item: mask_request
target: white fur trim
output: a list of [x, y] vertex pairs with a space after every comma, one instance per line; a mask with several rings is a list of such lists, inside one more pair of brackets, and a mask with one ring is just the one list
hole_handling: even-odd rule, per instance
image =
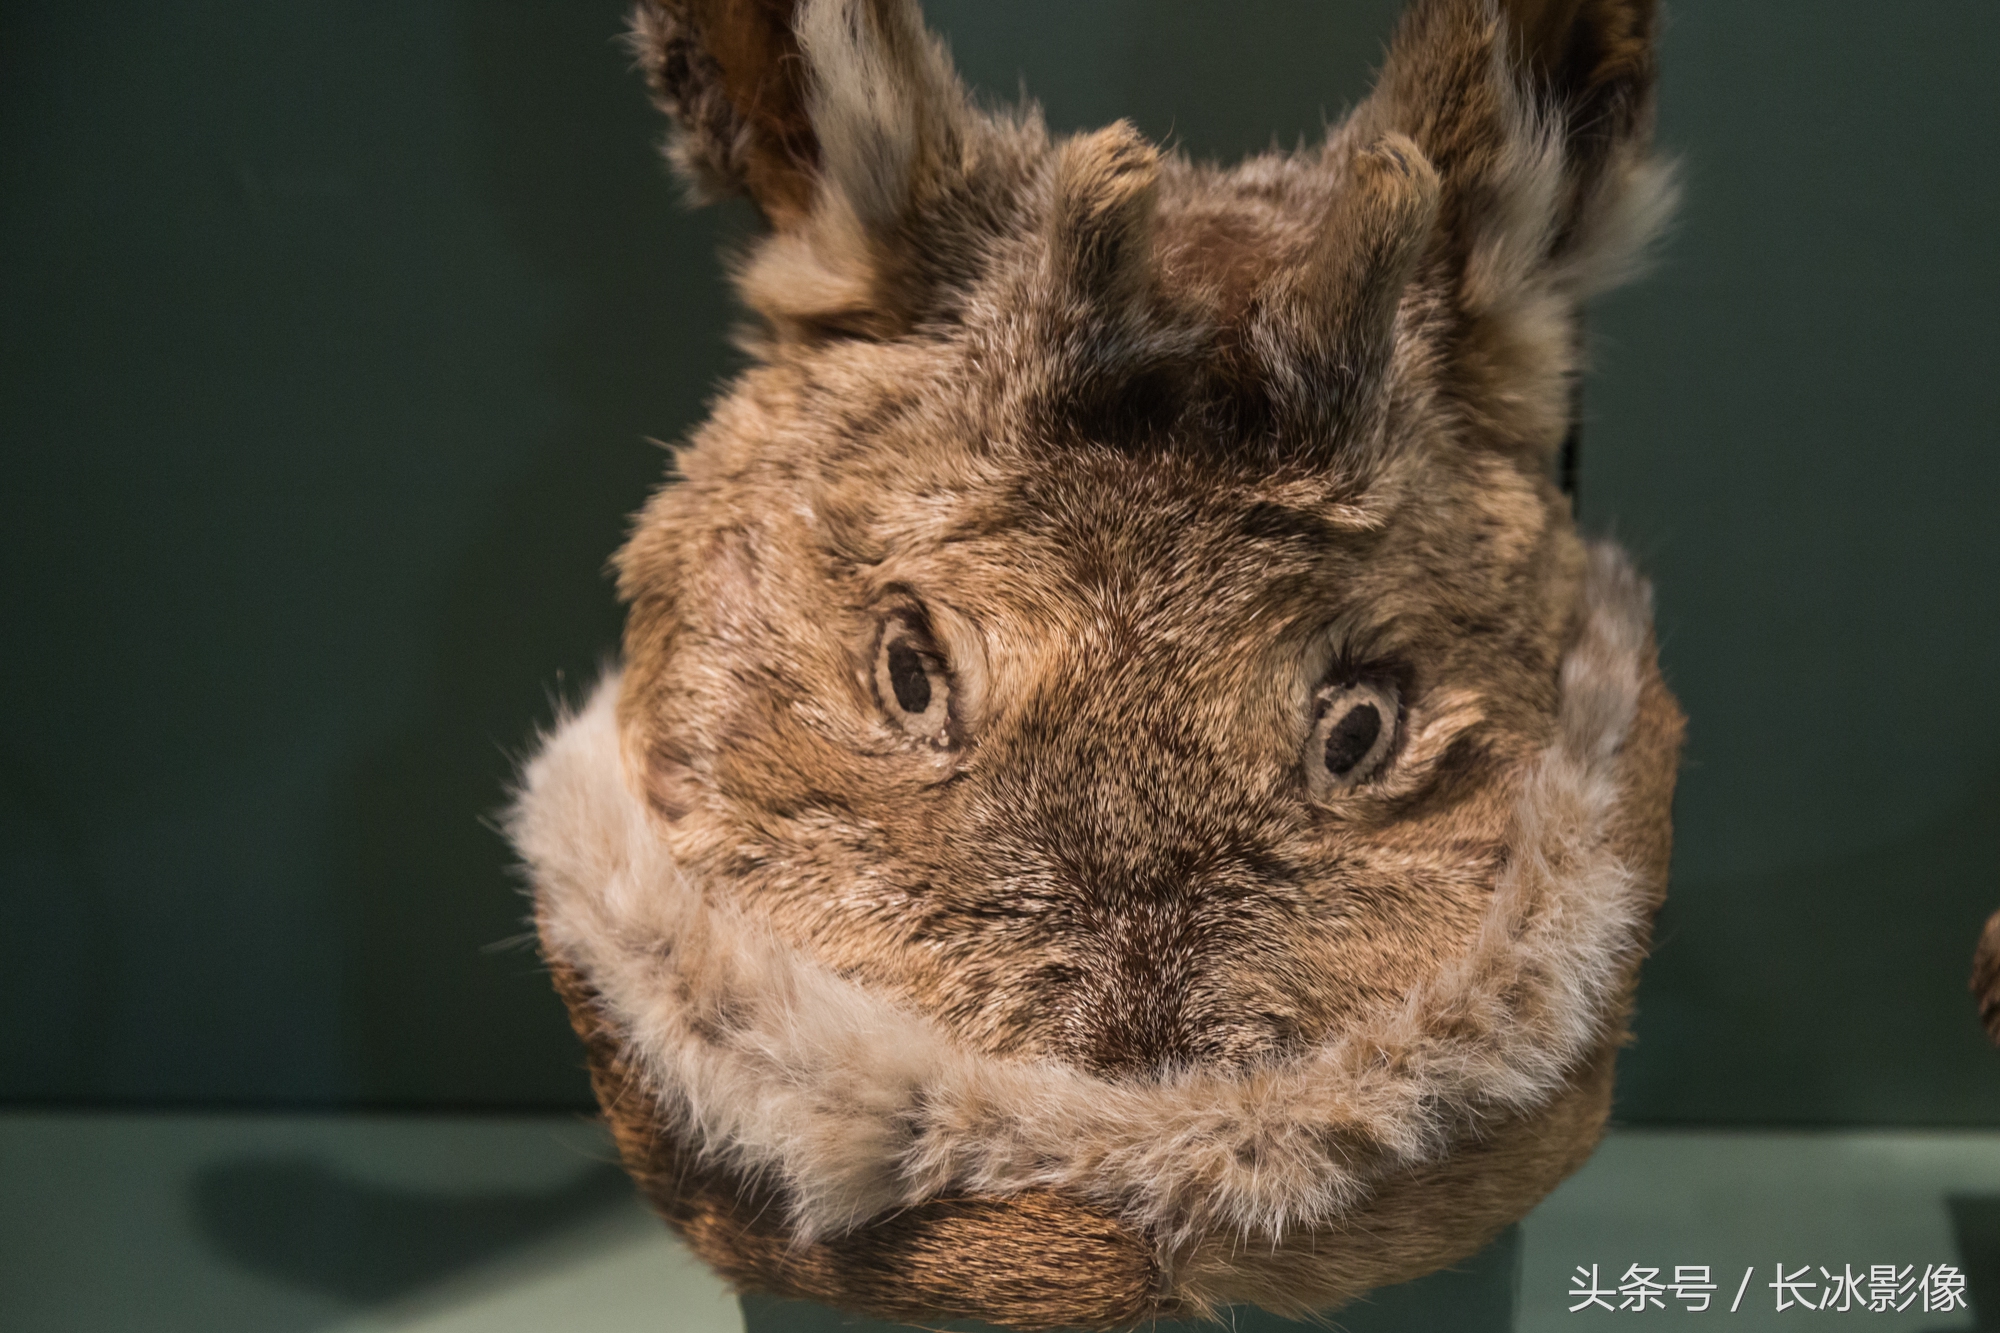
[[963, 1047], [937, 1026], [839, 977], [680, 874], [625, 780], [615, 716], [619, 677], [607, 678], [582, 712], [563, 720], [528, 766], [508, 829], [534, 877], [547, 947], [591, 983], [670, 1124], [721, 1164], [783, 1186], [800, 1236], [836, 1234], [949, 1189], [998, 1196], [1040, 1186], [1091, 1199], [1170, 1244], [1218, 1229], [1268, 1237], [1338, 1219], [1384, 1178], [1440, 1159], [1496, 1115], [1537, 1110], [1601, 1043], [1641, 944], [1647, 889], [1607, 845], [1606, 825], [1617, 797], [1619, 753], [1637, 707], [1649, 631], [1650, 592], [1613, 547], [1592, 551], [1581, 640], [1564, 661], [1557, 735], [1529, 775], [1518, 800], [1511, 851], [1472, 947], [1393, 1007], [1291, 1060], [1231, 1077], [1187, 1071], [1157, 1081], [1108, 1080], [1056, 1063], [997, 1059]]

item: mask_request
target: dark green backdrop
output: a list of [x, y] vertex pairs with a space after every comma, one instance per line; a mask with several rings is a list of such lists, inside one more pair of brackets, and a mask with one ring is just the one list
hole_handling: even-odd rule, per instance
[[[529, 951], [504, 846], [480, 820], [500, 803], [512, 749], [613, 648], [618, 619], [601, 567], [664, 460], [730, 363], [721, 337], [732, 316], [711, 255], [744, 215], [685, 212], [650, 149], [659, 131], [614, 41], [624, 0], [220, 0], [82, 5], [30, 0], [0, 7], [0, 431], [7, 467], [0, 564], [0, 1098], [18, 1101], [522, 1105], [581, 1102], [579, 1056]], [[1977, 924], [2000, 899], [2000, 450], [1995, 301], [2000, 298], [2000, 10], [1986, 0], [1890, 6], [1856, 0], [1681, 0], [1664, 44], [1663, 140], [1687, 160], [1688, 206], [1656, 276], [1595, 312], [1582, 511], [1633, 546], [1658, 580], [1666, 666], [1693, 719], [1672, 896], [1623, 1076], [1621, 1114], [1631, 1121], [2000, 1122], [2000, 1056], [1983, 1050], [1963, 984]], [[1310, 131], [1362, 91], [1395, 7], [1388, 3], [951, 3], [929, 7], [975, 84], [1010, 98], [1025, 80], [1063, 129], [1126, 116], [1200, 154], [1233, 154]]]

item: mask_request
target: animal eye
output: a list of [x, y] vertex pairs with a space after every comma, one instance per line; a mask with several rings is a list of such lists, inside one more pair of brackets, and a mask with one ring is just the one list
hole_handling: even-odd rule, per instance
[[942, 746], [950, 741], [950, 677], [943, 654], [920, 624], [898, 617], [886, 621], [880, 638], [873, 675], [877, 695], [884, 712], [909, 734]]
[[1319, 696], [1319, 711], [1306, 756], [1308, 772], [1315, 789], [1328, 790], [1350, 787], [1371, 777], [1382, 768], [1393, 745], [1399, 717], [1399, 697], [1392, 684], [1364, 679], [1327, 688]]
[[888, 676], [897, 705], [907, 715], [922, 716], [928, 709], [934, 692], [930, 683], [930, 671], [921, 654], [906, 640], [899, 639], [888, 647], [886, 661]]

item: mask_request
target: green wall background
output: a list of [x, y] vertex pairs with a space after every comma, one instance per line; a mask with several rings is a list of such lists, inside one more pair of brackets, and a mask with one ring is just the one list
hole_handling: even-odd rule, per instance
[[[8, 464], [0, 547], [0, 1099], [19, 1102], [448, 1105], [568, 1105], [588, 1098], [575, 1047], [529, 949], [505, 847], [481, 820], [500, 804], [512, 753], [614, 647], [619, 620], [601, 567], [665, 460], [647, 438], [679, 438], [731, 364], [715, 248], [748, 223], [742, 211], [686, 212], [651, 150], [659, 130], [616, 43], [624, 0], [341, 0], [24, 3], [0, 7], [0, 436]], [[1692, 718], [1673, 890], [1620, 1084], [1627, 1121], [2000, 1123], [2000, 1057], [1984, 1049], [1963, 984], [1978, 923], [2000, 900], [2000, 448], [2000, 257], [2000, 10], [1990, 4], [1681, 0], [1665, 38], [1662, 140], [1686, 159], [1687, 208], [1655, 276], [1594, 311], [1582, 513], [1632, 546], [1658, 580], [1665, 665]], [[1030, 87], [1062, 129], [1128, 116], [1198, 154], [1228, 156], [1311, 132], [1363, 91], [1396, 7], [1390, 3], [935, 2], [928, 7], [973, 83], [1003, 98]]]

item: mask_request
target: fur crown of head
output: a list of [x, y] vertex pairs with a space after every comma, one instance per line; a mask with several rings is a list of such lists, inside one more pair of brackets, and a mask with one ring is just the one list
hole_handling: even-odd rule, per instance
[[1601, 1129], [1637, 966], [1664, 883], [1680, 716], [1657, 673], [1646, 587], [1612, 547], [1582, 543], [1550, 473], [1571, 416], [1580, 301], [1632, 269], [1670, 204], [1670, 177], [1650, 153], [1653, 8], [1646, 0], [1419, 0], [1403, 19], [1374, 93], [1314, 147], [1210, 167], [1156, 149], [1128, 125], [1052, 139], [1034, 108], [976, 110], [909, 0], [644, 0], [633, 42], [674, 131], [668, 153], [700, 195], [747, 194], [768, 224], [736, 274], [760, 325], [741, 374], [641, 516], [617, 566], [629, 612], [623, 665], [529, 762], [509, 830], [532, 874], [541, 939], [629, 1169], [695, 1250], [738, 1284], [901, 1319], [971, 1316], [1016, 1328], [1114, 1327], [1246, 1301], [1289, 1313], [1322, 1307], [1464, 1258], [1587, 1157]]

